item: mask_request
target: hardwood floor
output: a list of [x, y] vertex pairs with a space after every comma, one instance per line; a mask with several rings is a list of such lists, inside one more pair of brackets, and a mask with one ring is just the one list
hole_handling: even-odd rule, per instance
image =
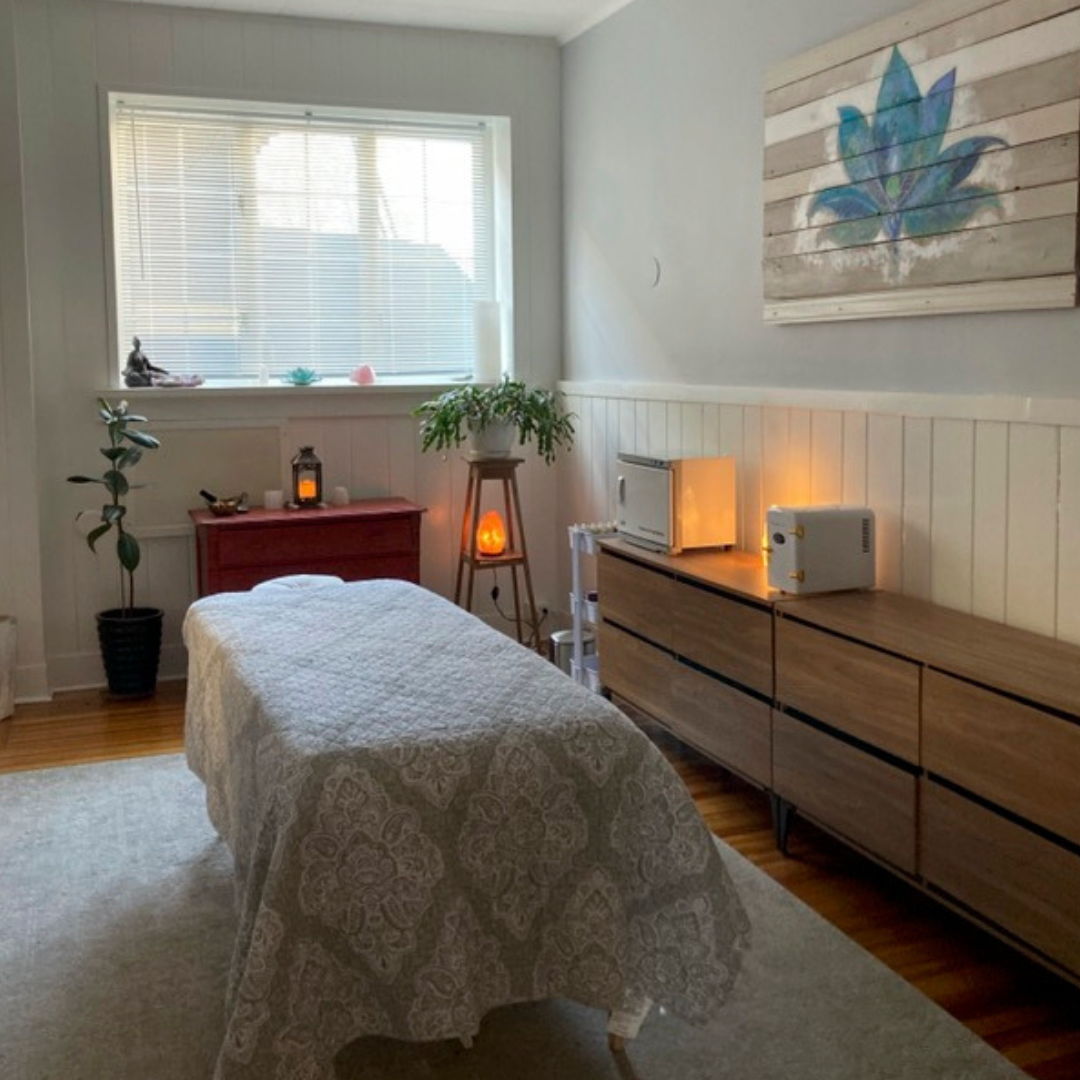
[[184, 683], [175, 681], [160, 684], [154, 699], [122, 702], [109, 701], [99, 689], [58, 694], [51, 703], [18, 706], [14, 717], [0, 722], [0, 773], [179, 751], [183, 745]]
[[[1080, 990], [1053, 976], [807, 824], [797, 820], [792, 832], [789, 858], [774, 848], [767, 799], [652, 725], [648, 732], [678, 769], [712, 830], [780, 883], [1038, 1080], [1076, 1080], [1080, 1075]], [[164, 683], [153, 701], [109, 703], [98, 690], [60, 695], [50, 704], [19, 707], [14, 718], [0, 722], [0, 773], [21, 770], [179, 751], [182, 747], [184, 684]]]

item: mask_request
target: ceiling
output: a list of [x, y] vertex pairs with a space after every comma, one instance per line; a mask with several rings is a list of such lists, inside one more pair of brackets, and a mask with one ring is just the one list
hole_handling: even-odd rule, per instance
[[549, 36], [566, 42], [625, 5], [631, 0], [134, 0], [193, 7], [430, 27]]

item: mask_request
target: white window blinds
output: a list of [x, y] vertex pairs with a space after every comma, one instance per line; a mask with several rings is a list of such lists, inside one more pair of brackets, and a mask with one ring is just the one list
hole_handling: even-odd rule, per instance
[[473, 120], [311, 115], [260, 106], [258, 112], [210, 103], [125, 99], [113, 102], [111, 134], [117, 323], [121, 367], [133, 336], [139, 336], [151, 361], [175, 374], [199, 374], [211, 380], [252, 382], [303, 365], [325, 376], [345, 376], [360, 364], [371, 364], [379, 376], [444, 380], [472, 375], [476, 348], [474, 312], [478, 303], [495, 299], [496, 251], [491, 124]]

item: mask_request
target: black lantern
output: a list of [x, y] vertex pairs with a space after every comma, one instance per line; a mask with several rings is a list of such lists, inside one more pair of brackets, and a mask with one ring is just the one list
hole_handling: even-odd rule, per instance
[[292, 461], [292, 508], [310, 508], [323, 506], [322, 463], [311, 446], [302, 446]]

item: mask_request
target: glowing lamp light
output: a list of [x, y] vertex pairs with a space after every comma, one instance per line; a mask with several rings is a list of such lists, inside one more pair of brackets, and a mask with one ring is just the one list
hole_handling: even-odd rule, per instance
[[482, 515], [479, 521], [476, 532], [476, 543], [478, 552], [482, 555], [489, 556], [500, 556], [506, 551], [507, 537], [505, 525], [501, 516], [496, 510], [490, 510]]
[[305, 446], [300, 448], [297, 454], [292, 460], [292, 506], [299, 508], [320, 506], [323, 502], [322, 487], [322, 463], [311, 446]]

